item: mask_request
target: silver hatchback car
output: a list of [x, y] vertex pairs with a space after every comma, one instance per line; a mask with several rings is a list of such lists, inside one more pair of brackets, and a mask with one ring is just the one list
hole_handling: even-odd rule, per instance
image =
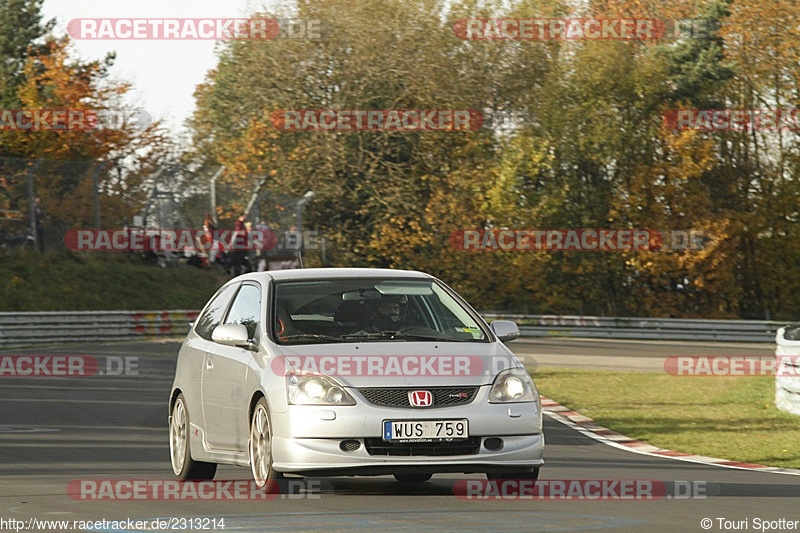
[[173, 471], [179, 479], [212, 479], [218, 463], [249, 466], [259, 487], [286, 474], [325, 476], [350, 475], [393, 475], [401, 482], [424, 482], [435, 473], [485, 473], [489, 479], [537, 479], [543, 460], [544, 443], [540, 397], [531, 377], [503, 343], [520, 335], [514, 322], [496, 321], [489, 325], [451, 289], [431, 275], [412, 271], [355, 268], [290, 270], [242, 275], [225, 284], [202, 310], [180, 350], [169, 403], [170, 452]]

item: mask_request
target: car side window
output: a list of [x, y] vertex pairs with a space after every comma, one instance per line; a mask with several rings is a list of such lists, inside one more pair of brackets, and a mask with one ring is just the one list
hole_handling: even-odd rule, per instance
[[195, 331], [198, 335], [207, 340], [211, 340], [213, 331], [221, 322], [230, 301], [240, 284], [232, 284], [224, 289], [215, 296], [203, 315], [198, 319], [195, 327]]
[[257, 328], [260, 321], [261, 301], [261, 291], [257, 286], [249, 284], [244, 284], [241, 288], [236, 296], [224, 324], [240, 324], [246, 326], [248, 333], [248, 338], [255, 339]]

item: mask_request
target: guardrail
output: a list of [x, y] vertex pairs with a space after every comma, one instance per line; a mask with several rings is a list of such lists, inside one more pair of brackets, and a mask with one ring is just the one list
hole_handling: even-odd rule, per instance
[[173, 310], [169, 311], [83, 311], [0, 313], [0, 348], [7, 348], [43, 344], [51, 344], [72, 342], [129, 340], [181, 336], [188, 332], [188, 324], [197, 318], [198, 311]]
[[515, 321], [520, 328], [521, 337], [562, 337], [661, 340], [682, 340], [736, 342], [773, 342], [778, 329], [787, 322], [738, 320], [684, 319], [638, 318], [579, 316], [533, 315], [519, 315], [490, 312], [481, 313], [487, 321], [500, 319]]
[[[730, 342], [773, 342], [780, 327], [785, 326], [786, 322], [733, 320], [673, 319], [539, 315], [517, 315], [485, 311], [483, 315], [488, 321], [500, 319], [516, 321], [523, 337], [565, 337], [622, 339], [715, 341]], [[186, 310], [162, 311], [79, 311], [0, 313], [0, 348], [79, 341], [109, 341], [181, 336], [186, 334], [189, 322], [195, 321], [198, 311]]]

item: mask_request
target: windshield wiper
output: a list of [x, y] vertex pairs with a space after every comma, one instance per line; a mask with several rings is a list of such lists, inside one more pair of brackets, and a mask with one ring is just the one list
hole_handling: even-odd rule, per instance
[[306, 339], [313, 340], [324, 340], [332, 342], [342, 342], [343, 338], [328, 335], [303, 333], [301, 334], [296, 334], [292, 335], [284, 336], [278, 339], [284, 342], [294, 340]]
[[467, 339], [460, 339], [449, 337], [445, 337], [429, 335], [424, 335], [408, 333], [397, 333], [394, 338], [411, 339], [415, 340], [428, 341], [455, 342], [471, 342]]
[[457, 339], [449, 337], [443, 337], [431, 335], [425, 335], [409, 333], [404, 333], [393, 331], [384, 331], [377, 333], [367, 333], [343, 335], [342, 338], [349, 339], [371, 339], [404, 340], [436, 341], [445, 342], [469, 342], [467, 339]]
[[382, 331], [384, 332], [362, 333], [355, 333], [347, 334], [342, 336], [343, 339], [392, 339], [396, 337], [396, 332], [388, 331]]

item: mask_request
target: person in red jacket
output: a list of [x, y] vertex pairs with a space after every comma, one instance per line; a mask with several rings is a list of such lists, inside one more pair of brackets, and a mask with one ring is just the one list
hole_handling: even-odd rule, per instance
[[246, 253], [245, 249], [247, 245], [246, 217], [244, 213], [238, 217], [234, 227], [234, 232], [231, 239], [233, 274], [235, 276], [242, 274], [242, 267], [244, 259]]

